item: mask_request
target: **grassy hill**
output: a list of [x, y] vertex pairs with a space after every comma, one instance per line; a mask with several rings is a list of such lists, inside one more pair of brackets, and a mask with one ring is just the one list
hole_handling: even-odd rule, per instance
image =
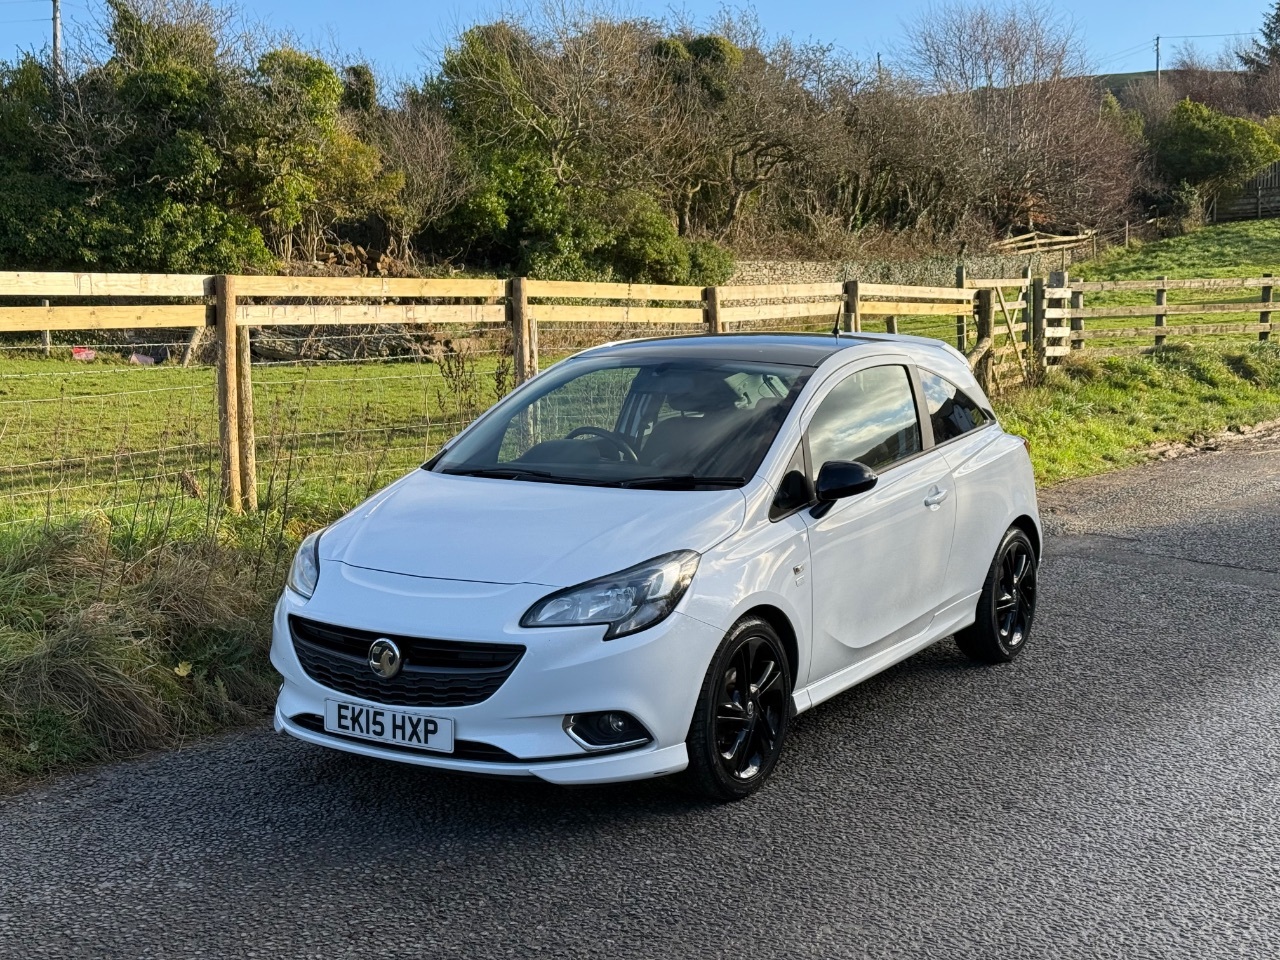
[[1269, 273], [1280, 275], [1280, 219], [1235, 222], [1209, 226], [1183, 236], [1112, 250], [1073, 268], [1072, 275], [1091, 280], [1152, 279], [1162, 274], [1171, 278], [1258, 276]]
[[1129, 72], [1101, 74], [1095, 77], [1100, 86], [1118, 96], [1127, 88], [1145, 81], [1155, 82], [1156, 74], [1155, 70]]

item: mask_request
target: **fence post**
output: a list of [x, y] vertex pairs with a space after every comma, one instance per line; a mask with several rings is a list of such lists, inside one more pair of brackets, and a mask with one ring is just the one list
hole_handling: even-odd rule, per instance
[[[1048, 287], [1061, 290], [1069, 285], [1069, 273], [1065, 270], [1049, 272]], [[1046, 290], [1046, 308], [1066, 308], [1070, 306], [1070, 300], [1059, 296], [1049, 296]], [[1070, 321], [1059, 318], [1054, 325], [1059, 326], [1070, 326]], [[1071, 349], [1071, 340], [1067, 338], [1067, 349]]]
[[844, 309], [844, 320], [843, 327], [845, 332], [856, 333], [862, 330], [860, 306], [860, 280], [846, 280], [843, 285]]
[[1031, 304], [1032, 288], [1031, 267], [1028, 265], [1022, 269], [1023, 282], [1019, 299], [1023, 300], [1022, 319], [1024, 327], [1022, 340], [1029, 345], [1032, 341], [1032, 315]]
[[[43, 355], [48, 358], [51, 354], [51, 348], [52, 344], [51, 331], [46, 329], [42, 331], [41, 337], [43, 350]], [[49, 300], [45, 299], [41, 303], [47, 312], [49, 306]]]
[[528, 312], [526, 307], [527, 321], [527, 331], [529, 374], [530, 378], [537, 375], [540, 369], [539, 348], [539, 329], [536, 317]]
[[1045, 279], [1037, 276], [1032, 282], [1029, 294], [1031, 301], [1031, 341], [1037, 380], [1041, 377], [1048, 364], [1045, 330], [1046, 323]]
[[250, 333], [248, 328], [236, 325], [236, 347], [237, 357], [236, 370], [238, 422], [239, 467], [241, 488], [241, 501], [245, 510], [255, 512], [258, 507], [256, 469], [256, 446], [251, 366]]
[[512, 334], [513, 350], [513, 382], [518, 385], [530, 378], [533, 361], [530, 322], [525, 282], [524, 277], [512, 277], [507, 282], [507, 312]]
[[[1156, 290], [1156, 307], [1167, 306], [1167, 288], [1161, 287]], [[1157, 312], [1155, 316], [1154, 323], [1155, 327], [1166, 327], [1167, 315], [1163, 313]], [[1155, 337], [1155, 346], [1160, 347], [1164, 345], [1166, 341], [1166, 337], [1157, 333]], [[1163, 275], [1156, 278], [1162, 283], [1166, 281], [1167, 277]]]
[[[1084, 305], [1084, 292], [1079, 290], [1072, 290], [1070, 300], [1070, 306], [1073, 311], [1082, 310]], [[1084, 318], [1079, 316], [1072, 316], [1070, 326], [1073, 332], [1083, 332], [1084, 326]], [[1071, 344], [1071, 350], [1079, 350], [1083, 348], [1083, 338], [1072, 337]]]
[[976, 337], [979, 344], [989, 340], [990, 345], [984, 356], [980, 359], [974, 373], [984, 391], [989, 392], [992, 386], [991, 372], [995, 361], [994, 352], [995, 348], [993, 335], [994, 325], [994, 290], [989, 287], [978, 288], [976, 299]]
[[715, 286], [704, 287], [703, 294], [703, 303], [704, 319], [707, 334], [712, 335], [723, 333], [723, 325], [720, 315], [720, 301], [719, 288]]
[[885, 319], [886, 333], [896, 335], [898, 332], [897, 316], [887, 316]]
[[[968, 317], [964, 314], [957, 314], [956, 319], [956, 348], [964, 353], [967, 345], [967, 331]], [[967, 280], [967, 273], [964, 263], [959, 263], [956, 269], [956, 287], [961, 290], [965, 289]]]
[[[1269, 285], [1263, 287], [1261, 293], [1261, 301], [1265, 304], [1271, 304], [1273, 301], [1273, 287]], [[1259, 315], [1259, 322], [1263, 324], [1271, 324], [1271, 310], [1262, 310]], [[1263, 330], [1259, 332], [1259, 340], [1264, 342], [1270, 339], [1268, 330]], [[1267, 279], [1271, 279], [1272, 274], [1267, 273], [1262, 276]]]
[[242, 509], [242, 498], [240, 457], [237, 365], [238, 355], [235, 284], [234, 277], [220, 275], [215, 278], [215, 315], [217, 346], [217, 388], [220, 432], [222, 493], [230, 512], [239, 513]]

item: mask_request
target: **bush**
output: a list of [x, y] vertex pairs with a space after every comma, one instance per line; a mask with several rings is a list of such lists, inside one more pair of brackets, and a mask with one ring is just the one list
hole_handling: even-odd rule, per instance
[[1170, 183], [1186, 183], [1207, 195], [1237, 190], [1259, 171], [1280, 159], [1280, 147], [1262, 127], [1251, 121], [1218, 113], [1207, 106], [1187, 99], [1180, 102], [1163, 122], [1153, 130], [1152, 146], [1157, 164]]
[[735, 261], [731, 251], [713, 242], [704, 240], [689, 242], [690, 276], [690, 283], [705, 286], [713, 286], [726, 283], [734, 272]]
[[690, 277], [690, 249], [678, 234], [674, 224], [651, 196], [632, 192], [622, 194], [616, 198], [617, 221], [610, 225], [614, 234], [612, 242], [600, 252], [602, 262], [618, 279], [630, 282], [686, 284]]

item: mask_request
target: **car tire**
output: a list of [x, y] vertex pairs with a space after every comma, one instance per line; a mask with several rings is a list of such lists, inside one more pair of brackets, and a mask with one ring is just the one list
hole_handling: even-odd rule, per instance
[[792, 676], [784, 645], [776, 630], [764, 620], [750, 615], [736, 622], [717, 649], [703, 681], [687, 739], [689, 765], [682, 777], [684, 787], [707, 800], [730, 801], [742, 799], [757, 791], [772, 774], [785, 742], [791, 717]]
[[1026, 646], [1035, 618], [1038, 561], [1033, 544], [1027, 534], [1019, 527], [1011, 527], [1004, 535], [996, 552], [981, 591], [974, 624], [958, 632], [955, 639], [962, 652], [975, 661], [992, 664], [1011, 662]]

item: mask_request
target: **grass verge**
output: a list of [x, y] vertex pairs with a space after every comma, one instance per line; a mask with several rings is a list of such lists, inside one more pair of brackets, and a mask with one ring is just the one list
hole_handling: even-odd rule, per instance
[[[93, 518], [67, 526], [33, 526], [0, 540], [0, 791], [73, 767], [170, 747], [268, 715], [277, 683], [267, 657], [270, 611], [299, 538], [332, 517], [323, 508], [296, 497], [287, 518], [276, 512], [241, 518], [209, 513], [200, 503], [172, 497], [163, 508]], [[1256, 344], [1236, 348], [1175, 346], [1144, 356], [1068, 359], [1039, 387], [1019, 392], [996, 403], [1005, 427], [1030, 439], [1038, 481], [1048, 484], [1142, 462], [1154, 444], [1195, 440], [1280, 416], [1280, 345]]]
[[1199, 441], [1222, 432], [1242, 428], [1280, 417], [1280, 345], [1267, 342], [1228, 348], [1184, 345], [1169, 346], [1145, 355], [1073, 358], [1049, 370], [1044, 385], [1020, 391], [996, 403], [1004, 428], [1028, 438], [1039, 484], [1048, 484], [1125, 467], [1147, 460], [1154, 445]]
[[284, 525], [278, 516], [221, 519], [213, 527], [194, 516], [143, 529], [125, 519], [115, 523], [103, 515], [60, 527], [34, 528], [8, 535], [0, 546], [0, 791], [70, 767], [179, 746], [190, 739], [257, 719], [270, 708], [277, 683], [267, 659], [270, 610], [301, 526], [316, 525], [316, 518]]

